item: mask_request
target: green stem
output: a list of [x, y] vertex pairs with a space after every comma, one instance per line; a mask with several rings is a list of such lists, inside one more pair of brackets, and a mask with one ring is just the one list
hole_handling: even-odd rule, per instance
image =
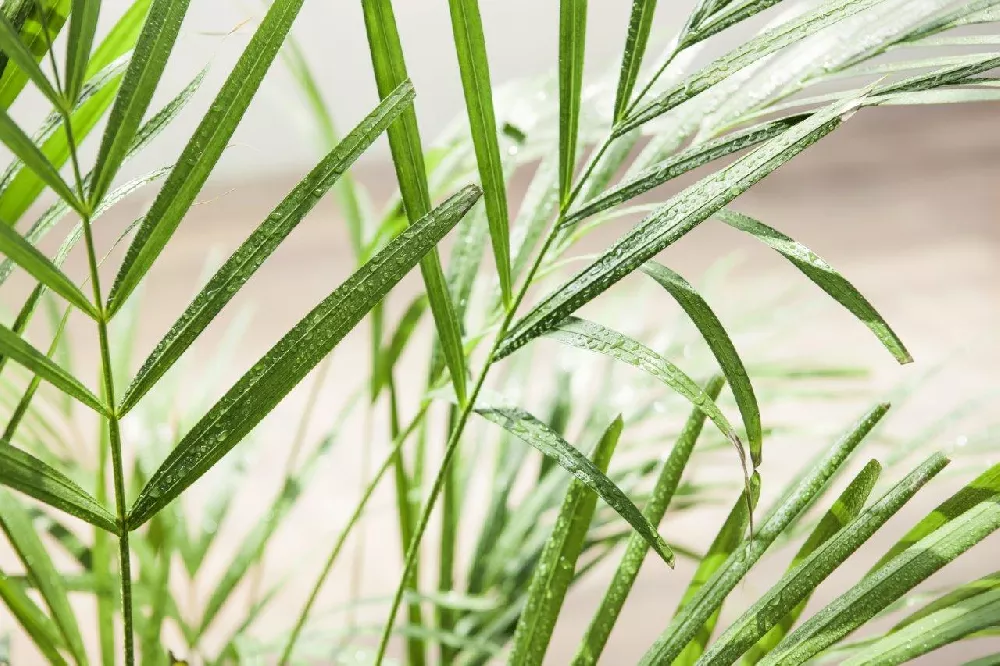
[[[454, 573], [459, 515], [458, 502], [458, 465], [451, 465], [446, 473], [442, 498], [442, 520], [440, 536], [438, 583], [438, 591], [443, 594], [451, 592], [454, 586]], [[455, 616], [453, 610], [440, 603], [436, 608], [437, 628], [444, 633], [450, 633], [454, 626]], [[450, 664], [454, 658], [455, 648], [442, 641], [439, 646], [441, 664]], [[455, 423], [457, 408], [453, 406], [449, 411], [447, 427], [450, 432]]]

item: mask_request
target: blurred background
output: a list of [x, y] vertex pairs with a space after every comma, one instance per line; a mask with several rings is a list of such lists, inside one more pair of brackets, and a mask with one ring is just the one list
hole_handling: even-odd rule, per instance
[[[704, 225], [662, 256], [666, 263], [696, 284], [725, 261], [725, 278], [713, 304], [723, 319], [749, 307], [782, 309], [787, 334], [754, 347], [769, 358], [806, 358], [870, 370], [836, 405], [790, 406], [785, 414], [816, 432], [812, 440], [781, 442], [764, 464], [765, 497], [865, 407], [905, 382], [922, 382], [920, 393], [893, 422], [899, 432], [914, 432], [972, 398], [984, 398], [985, 409], [940, 431], [941, 447], [954, 447], [966, 433], [997, 417], [1000, 309], [1000, 104], [866, 108], [837, 131], [738, 199], [734, 208], [755, 216], [814, 249], [864, 292], [907, 344], [917, 363], [900, 368], [860, 324], [827, 300], [775, 254], [721, 225]], [[138, 327], [136, 358], [144, 357], [194, 295], [206, 267], [228, 256], [326, 150], [289, 70], [276, 64], [196, 206], [145, 283]], [[234, 380], [355, 267], [342, 217], [329, 196], [268, 261], [212, 328], [195, 354], [195, 365], [211, 361], [212, 348], [241, 317], [245, 322], [223, 376]], [[154, 107], [164, 103], [207, 64], [209, 73], [195, 101], [163, 137], [125, 169], [134, 175], [171, 163], [264, 13], [253, 0], [194, 2]], [[341, 131], [352, 126], [377, 102], [359, 3], [308, 1], [293, 29]], [[425, 142], [430, 144], [464, 111], [447, 7], [443, 0], [407, 0], [395, 4]], [[494, 85], [551, 77], [556, 55], [558, 2], [530, 0], [481, 0]], [[359, 493], [362, 446], [342, 445], [336, 463], [317, 472], [328, 478], [287, 521], [268, 561], [315, 570]], [[681, 588], [668, 571], [648, 566], [607, 652], [609, 664], [633, 663], [667, 622]], [[257, 485], [226, 529], [234, 543], [252, 526], [278, 478], [282, 440], [306, 396], [301, 388], [269, 420], [255, 455]], [[631, 2], [591, 1], [585, 82], [596, 99], [609, 92], [606, 75], [616, 70]], [[367, 375], [366, 332], [358, 329], [336, 352], [331, 374], [322, 391], [314, 430], [328, 423], [333, 410]], [[549, 662], [565, 664], [608, 576], [599, 570], [566, 604]], [[351, 170], [379, 207], [396, 188], [385, 138]], [[616, 287], [614, 311], [641, 315], [651, 331], [674, 307], [632, 280]], [[374, 596], [393, 590], [399, 565], [398, 546], [368, 548], [360, 588]], [[142, 214], [156, 190], [148, 189], [117, 207], [98, 231], [98, 244], [107, 247], [125, 225]], [[649, 53], [660, 50], [691, 8], [689, 1], [660, 3]], [[280, 626], [301, 603], [310, 576], [289, 580], [284, 597], [267, 616], [264, 626]], [[712, 537], [717, 521], [689, 515], [669, 526], [694, 548]], [[371, 544], [395, 522], [390, 490], [379, 494], [365, 530]], [[426, 358], [408, 357], [398, 374], [402, 395], [415, 392], [425, 379]], [[325, 588], [324, 604], [345, 598], [359, 568], [342, 566]], [[938, 499], [920, 496], [878, 545], [884, 548]], [[995, 650], [996, 642], [972, 641], [925, 662], [943, 664]], [[581, 253], [603, 247], [635, 221], [624, 217], [587, 239]], [[756, 570], [743, 588], [748, 599], [763, 590], [783, 562]], [[696, 56], [704, 60], [762, 26], [751, 21]], [[421, 286], [412, 274], [387, 305], [396, 317]], [[998, 542], [994, 537], [963, 561], [995, 567]], [[88, 322], [78, 317], [70, 323], [81, 349], [91, 349]], [[509, 190], [513, 209], [519, 202], [532, 167], [526, 167]], [[13, 110], [16, 118], [38, 118], [40, 101], [28, 99]], [[970, 579], [960, 564], [943, 571], [936, 583]], [[117, 18], [128, 2], [105, 0], [101, 20]], [[25, 284], [13, 279], [0, 301], [17, 304]], [[817, 602], [838, 594], [838, 574], [818, 592]], [[77, 253], [68, 264], [72, 275], [84, 275], [84, 257]], [[346, 428], [346, 441], [364, 437], [360, 421]], [[386, 443], [387, 423], [375, 423], [371, 437]], [[679, 187], [672, 184], [647, 199], [657, 202]], [[678, 580], [686, 581], [692, 567], [681, 563]], [[920, 377], [943, 367], [931, 380]], [[226, 558], [213, 552], [218, 568]], [[752, 331], [742, 343], [754, 345]]]

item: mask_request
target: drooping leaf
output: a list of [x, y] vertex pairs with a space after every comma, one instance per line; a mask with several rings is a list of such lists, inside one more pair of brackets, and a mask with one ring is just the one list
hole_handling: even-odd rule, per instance
[[25, 45], [21, 38], [17, 29], [11, 23], [5, 14], [0, 14], [0, 50], [25, 74], [31, 79], [38, 88], [56, 108], [62, 108], [66, 106], [62, 96], [48, 79], [38, 64], [35, 57]]
[[449, 0], [453, 32], [474, 148], [484, 195], [484, 201], [503, 302], [509, 306], [512, 297], [510, 255], [509, 222], [504, 173], [500, 155], [486, 47], [478, 0]]
[[276, 0], [270, 7], [209, 109], [185, 147], [178, 161], [136, 233], [123, 261], [108, 298], [108, 311], [111, 316], [121, 307], [160, 254], [186, 214], [218, 161], [257, 91], [302, 5], [304, 0]]
[[641, 68], [651, 28], [657, 2], [653, 0], [633, 0], [618, 82], [613, 115], [613, 120], [616, 122], [622, 119], [630, 103], [633, 90]]
[[586, 37], [587, 0], [560, 0], [559, 47], [558, 77], [559, 81], [559, 190], [561, 203], [565, 205], [569, 198], [572, 186], [578, 147], [580, 105], [582, 96], [582, 87]]
[[665, 266], [654, 261], [648, 261], [640, 269], [664, 288], [675, 299], [696, 326], [718, 362], [727, 380], [740, 411], [748, 438], [751, 457], [755, 467], [762, 463], [762, 433], [759, 406], [745, 367], [724, 327], [704, 299], [687, 280]]
[[670, 662], [677, 657], [760, 558], [783, 532], [824, 492], [830, 481], [851, 454], [886, 413], [890, 406], [881, 403], [869, 411], [837, 442], [817, 461], [809, 466], [790, 490], [779, 501], [764, 519], [760, 528], [744, 548], [737, 549], [720, 567], [653, 643], [639, 663], [643, 666]]
[[[389, 127], [388, 136], [394, 165], [406, 216], [411, 225], [431, 209], [430, 192], [415, 111], [411, 108], [402, 114], [398, 121]], [[421, 263], [421, 271], [445, 362], [449, 370], [453, 387], [461, 404], [466, 400], [467, 384], [464, 349], [462, 342], [461, 323], [455, 313], [437, 250], [435, 248]], [[385, 97], [397, 86], [408, 78], [403, 51], [398, 32], [391, 0], [361, 0], [377, 88], [381, 97]]]
[[107, 531], [117, 534], [118, 530], [115, 518], [102, 506], [82, 489], [58, 471], [31, 455], [6, 443], [0, 443], [0, 483]]
[[66, 56], [65, 79], [64, 84], [66, 91], [66, 97], [70, 104], [75, 102], [85, 79], [101, 6], [101, 0], [73, 0], [70, 16], [70, 24]]
[[858, 101], [835, 105], [817, 113], [728, 166], [685, 189], [648, 216], [615, 243], [598, 259], [546, 298], [515, 324], [497, 350], [497, 359], [506, 356], [533, 339], [553, 328], [579, 308], [609, 288], [684, 235], [757, 182], [840, 125], [842, 115], [857, 107]]
[[59, 649], [63, 642], [57, 628], [53, 622], [34, 602], [19, 583], [0, 570], [0, 597], [8, 610], [52, 666], [68, 666]]
[[54, 622], [76, 663], [81, 666], [87, 662], [86, 654], [78, 623], [69, 602], [68, 595], [54, 564], [33, 525], [30, 515], [16, 498], [4, 489], [0, 488], [0, 524], [9, 542], [24, 566], [27, 574], [33, 579], [42, 598], [49, 609]]
[[[566, 594], [571, 583], [596, 507], [597, 495], [579, 479], [573, 479], [569, 486], [552, 530], [539, 559], [527, 590], [527, 599], [516, 628], [509, 662], [528, 666], [542, 664]], [[594, 466], [605, 475], [624, 426], [620, 416], [614, 420], [601, 437], [592, 456]]]
[[634, 528], [650, 545], [665, 562], [672, 566], [673, 560], [672, 552], [657, 531], [622, 491], [584, 455], [547, 426], [529, 413], [514, 407], [491, 407], [476, 407], [476, 413], [504, 428], [548, 457], [554, 458], [558, 464], [596, 493]]
[[137, 498], [129, 515], [128, 528], [136, 529], [174, 499], [243, 439], [343, 338], [388, 292], [457, 222], [479, 198], [481, 191], [476, 186], [467, 186], [395, 239], [308, 314], [235, 384], [184, 437], [150, 479]]
[[0, 224], [0, 252], [21, 267], [47, 287], [61, 296], [94, 319], [99, 316], [94, 306], [70, 279], [44, 255], [28, 242], [14, 229], [4, 224]]
[[[111, 111], [96, 161], [89, 191], [89, 198], [93, 206], [102, 199], [125, 158], [160, 80], [186, 14], [190, 0], [153, 0], [136, 43], [134, 52]], [[90, 0], [74, 0], [75, 4]]]
[[[793, 571], [816, 550], [840, 532], [845, 526], [856, 518], [863, 508], [881, 473], [881, 465], [872, 459], [851, 482], [817, 524], [794, 557], [787, 570], [789, 572]], [[770, 651], [789, 632], [803, 612], [811, 595], [807, 594], [790, 612], [786, 614], [746, 653], [743, 662], [746, 666], [754, 664]]]
[[[637, 534], [632, 534], [629, 538], [622, 558], [574, 657], [572, 666], [594, 666], [598, 661], [627, 598], [630, 593], [649, 548], [648, 544]], [[661, 522], [680, 483], [681, 477], [703, 428], [706, 418], [705, 412], [696, 407], [692, 411], [661, 469], [643, 513], [653, 526]], [[722, 377], [715, 377], [704, 388], [705, 393], [712, 401], [717, 398], [724, 384]]]
[[781, 254], [811, 280], [867, 326], [900, 363], [912, 362], [912, 358], [900, 339], [862, 294], [827, 263], [806, 247], [781, 233], [748, 216], [728, 210], [721, 210], [716, 213], [716, 217], [727, 224], [756, 238]]
[[0, 325], [0, 354], [7, 356], [40, 377], [87, 406], [104, 416], [108, 415], [107, 409], [94, 394], [63, 368], [56, 364], [7, 327]]
[[412, 85], [406, 82], [389, 96], [333, 149], [285, 198], [216, 272], [145, 361], [122, 398], [118, 412], [125, 414], [149, 391], [190, 346], [265, 261], [329, 190], [338, 179], [354, 162], [411, 103], [414, 95]]

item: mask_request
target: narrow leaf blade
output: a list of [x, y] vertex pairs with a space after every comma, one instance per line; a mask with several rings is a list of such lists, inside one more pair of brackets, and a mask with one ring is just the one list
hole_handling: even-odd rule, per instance
[[560, 200], [564, 204], [568, 201], [572, 185], [576, 161], [582, 88], [586, 35], [587, 0], [560, 0], [559, 49], [558, 77], [559, 81], [559, 166]]
[[21, 267], [47, 287], [96, 320], [99, 316], [93, 305], [70, 279], [43, 254], [27, 241], [14, 229], [4, 224], [0, 224], [0, 253]]
[[101, 0], [73, 0], [70, 18], [70, 24], [66, 58], [65, 79], [66, 95], [71, 104], [75, 102], [85, 79], [101, 6]]

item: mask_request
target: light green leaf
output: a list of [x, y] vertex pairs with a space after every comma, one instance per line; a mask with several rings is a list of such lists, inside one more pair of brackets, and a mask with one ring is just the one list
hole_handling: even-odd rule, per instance
[[412, 102], [414, 92], [411, 84], [407, 81], [389, 96], [333, 149], [285, 198], [216, 272], [148, 357], [122, 398], [118, 413], [125, 414], [149, 391], [190, 346], [223, 308], [237, 293], [350, 166]]
[[302, 5], [304, 0], [276, 0], [270, 7], [209, 109], [185, 147], [177, 163], [136, 233], [123, 261], [108, 298], [109, 317], [121, 307], [160, 254], [184, 217], [222, 154], [259, 87]]
[[834, 105], [817, 113], [728, 166], [685, 189], [644, 219], [629, 232], [612, 245], [601, 257], [547, 297], [513, 327], [499, 347], [495, 357], [502, 358], [547, 331], [670, 245], [777, 168], [839, 126], [843, 115], [856, 108], [856, 102]]
[[46, 549], [34, 528], [30, 515], [16, 498], [4, 489], [0, 489], [0, 524], [9, 542], [24, 566], [27, 574], [33, 579], [42, 598], [50, 610], [54, 621], [77, 665], [86, 664], [87, 658], [79, 628], [60, 575], [57, 571]]
[[101, 6], [101, 0], [73, 0], [70, 18], [70, 24], [66, 58], [65, 79], [64, 83], [67, 101], [71, 104], [75, 102], [85, 79]]
[[109, 416], [107, 409], [92, 393], [67, 371], [56, 364], [7, 327], [0, 325], [0, 353], [9, 357], [43, 379], [102, 415]]
[[55, 88], [38, 65], [35, 57], [24, 44], [17, 30], [8, 19], [5, 14], [0, 14], [0, 48], [15, 65], [34, 82], [38, 88], [56, 108], [63, 108], [67, 106], [62, 96]]
[[500, 155], [486, 47], [478, 0], [449, 0], [452, 24], [469, 121], [480, 178], [484, 192], [484, 200], [503, 301], [509, 307], [511, 300], [511, 278], [509, 224], [504, 173]]
[[[14, 26], [19, 30], [20, 40], [36, 63], [48, 52], [49, 41], [56, 39], [70, 13], [70, 0], [12, 0], [4, 3], [4, 11]], [[6, 49], [0, 46], [0, 62], [4, 62], [3, 74], [0, 78], [0, 108], [9, 109], [26, 85], [29, 79], [28, 71], [19, 66], [9, 66]], [[40, 5], [44, 15], [44, 20], [37, 12]], [[7, 6], [13, 3], [11, 13], [7, 15]]]
[[645, 345], [618, 332], [596, 323], [574, 317], [569, 317], [546, 335], [569, 346], [606, 355], [619, 361], [640, 369], [661, 382], [706, 413], [720, 431], [732, 444], [739, 454], [744, 471], [747, 475], [743, 446], [735, 430], [713, 400], [687, 375], [679, 368]]
[[[596, 507], [597, 495], [580, 479], [572, 479], [549, 537], [538, 560], [528, 587], [527, 598], [515, 631], [509, 663], [527, 666], [542, 664], [566, 594], [573, 578]], [[602, 474], [606, 473], [623, 428], [623, 420], [618, 416], [604, 432], [592, 455], [594, 465]]]
[[668, 268], [654, 261], [648, 261], [640, 269], [659, 284], [674, 297], [696, 326], [718, 362], [728, 382], [740, 411], [749, 441], [749, 447], [754, 468], [762, 463], [762, 433], [758, 403], [745, 367], [728, 334], [718, 318], [702, 297], [686, 279]]
[[58, 649], [63, 643], [57, 628], [51, 619], [47, 616], [43, 612], [27, 594], [22, 586], [0, 570], [0, 596], [9, 611], [31, 639], [33, 643], [53, 666], [66, 666], [67, 663]]
[[[622, 558], [594, 616], [581, 642], [571, 666], [594, 666], [601, 655], [627, 598], [630, 593], [649, 548], [648, 544], [637, 534], [631, 534]], [[681, 477], [703, 428], [706, 418], [706, 413], [696, 406], [692, 411], [661, 469], [643, 513], [653, 526], [660, 524], [680, 483]], [[705, 387], [704, 392], [712, 401], [717, 398], [724, 384], [722, 377], [715, 377]]]
[[85, 79], [91, 78], [108, 65], [133, 49], [144, 25], [152, 0], [132, 0], [128, 8], [123, 12], [118, 20], [90, 56]]
[[668, 565], [673, 565], [673, 554], [657, 531], [620, 489], [585, 456], [551, 429], [529, 413], [515, 407], [476, 407], [476, 413], [504, 428], [520, 439], [554, 460], [567, 471], [595, 492], [639, 533]]
[[376, 373], [373, 379], [372, 396], [377, 396], [386, 385], [394, 368], [427, 308], [427, 300], [426, 295], [420, 295], [411, 302], [400, 319], [390, 340], [383, 349], [378, 358], [378, 365]]
[[857, 289], [810, 249], [768, 226], [748, 216], [729, 210], [721, 210], [716, 213], [716, 217], [727, 224], [756, 238], [784, 256], [813, 282], [867, 326], [900, 363], [909, 363], [913, 359], [902, 342], [881, 316]]
[[[857, 517], [863, 508], [881, 473], [881, 465], [872, 459], [851, 482], [817, 524], [794, 557], [787, 570], [789, 572], [793, 571], [818, 548], [826, 543]], [[802, 614], [812, 594], [808, 594], [789, 612], [782, 617], [745, 655], [743, 662], [746, 666], [754, 664], [762, 658], [781, 641]]]
[[761, 666], [774, 666], [778, 664], [801, 664], [858, 628], [925, 579], [1000, 528], [1000, 493], [985, 495], [980, 491], [978, 501], [965, 511], [945, 523], [867, 575], [853, 587], [822, 609], [789, 635], [761, 662]]
[[[388, 132], [390, 147], [407, 219], [411, 225], [430, 210], [431, 202], [426, 170], [415, 111], [411, 109], [402, 114], [398, 122], [389, 127]], [[451, 375], [452, 384], [459, 402], [464, 404], [467, 396], [467, 382], [461, 325], [452, 303], [437, 250], [435, 248], [421, 263], [421, 271], [444, 358]], [[408, 76], [391, 0], [361, 0], [377, 88], [381, 97], [385, 97]]]
[[96, 161], [89, 191], [90, 202], [94, 205], [102, 199], [125, 158], [162, 76], [191, 0], [154, 0], [149, 10], [137, 41], [130, 63], [111, 111]]
[[96, 320], [100, 316], [93, 305], [71, 280], [43, 254], [27, 241], [14, 229], [4, 224], [0, 224], [0, 252], [50, 289]]
[[118, 534], [118, 528], [114, 517], [102, 506], [82, 489], [58, 471], [29, 454], [6, 443], [0, 441], [0, 483], [109, 532]]
[[[86, 209], [73, 192], [53, 165], [41, 151], [5, 111], [0, 110], [0, 141], [61, 198], [77, 211], [83, 213]], [[12, 223], [1, 219], [0, 223], [10, 224]]]
[[629, 106], [631, 98], [642, 64], [651, 28], [657, 2], [653, 0], [633, 0], [618, 82], [612, 121], [617, 122], [623, 118]]
[[558, 77], [559, 81], [559, 192], [562, 206], [568, 202], [571, 190], [576, 162], [586, 36], [587, 0], [560, 0], [559, 47]]
[[358, 323], [389, 291], [457, 222], [479, 198], [481, 192], [476, 186], [467, 186], [395, 239], [308, 314], [235, 384], [184, 437], [154, 474], [137, 498], [129, 516], [128, 529], [136, 529], [168, 504], [206, 472], [249, 433]]
[[760, 528], [744, 548], [737, 549], [706, 583], [660, 635], [642, 658], [641, 666], [672, 662], [699, 631], [753, 566], [783, 532], [813, 503], [822, 495], [831, 480], [850, 455], [888, 411], [888, 404], [880, 404], [869, 411], [837, 442], [818, 460], [807, 467], [793, 487], [784, 495], [764, 519]]

